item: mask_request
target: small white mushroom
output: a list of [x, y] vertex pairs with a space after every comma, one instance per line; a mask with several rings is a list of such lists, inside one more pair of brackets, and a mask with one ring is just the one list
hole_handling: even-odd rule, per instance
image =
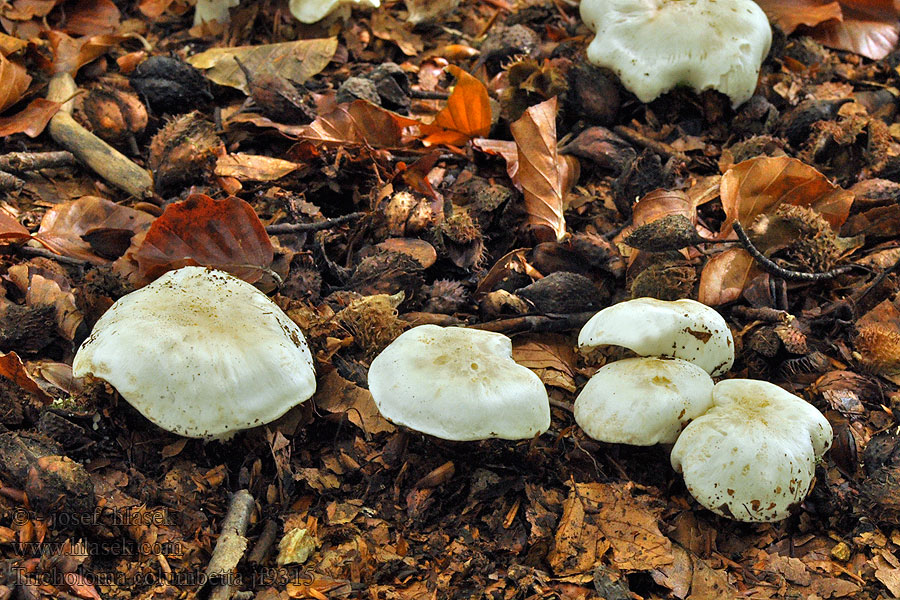
[[194, 21], [194, 26], [200, 25], [205, 22], [216, 21], [221, 24], [226, 24], [230, 22], [230, 14], [229, 9], [239, 5], [240, 0], [198, 0], [195, 6]]
[[679, 359], [633, 358], [612, 362], [599, 369], [584, 387], [574, 403], [574, 416], [577, 423], [591, 438], [606, 442], [646, 446], [675, 442], [685, 424], [707, 411], [712, 405], [713, 382], [706, 371], [694, 364]]
[[422, 325], [404, 332], [372, 361], [368, 375], [368, 384], [376, 405], [383, 416], [394, 423], [447, 440], [466, 441], [494, 438], [511, 439], [527, 439], [547, 430], [550, 424], [549, 402], [547, 392], [538, 376], [512, 360], [512, 341], [503, 334], [473, 329]]
[[289, 7], [291, 14], [301, 22], [307, 24], [316, 23], [332, 13], [343, 9], [345, 17], [350, 15], [350, 6], [354, 5], [362, 7], [377, 8], [380, 6], [380, 0], [290, 0]]
[[251, 285], [224, 272], [198, 267], [186, 267], [167, 273], [149, 285], [119, 299], [97, 322], [89, 338], [82, 345], [73, 362], [73, 374], [79, 378], [90, 374], [111, 384], [127, 402], [163, 429], [189, 437], [209, 438], [271, 422], [313, 395], [316, 386], [313, 360], [302, 332], [272, 301]]
[[771, 29], [766, 15], [753, 0], [582, 0], [580, 7], [582, 19], [597, 34], [587, 49], [588, 61], [612, 70], [618, 75], [623, 85], [643, 102], [648, 102], [678, 85], [687, 85], [697, 91], [715, 89], [728, 96], [735, 107], [750, 99], [755, 89], [761, 64], [771, 45]]
[[771, 383], [746, 379], [733, 379], [720, 382], [713, 389], [713, 408], [689, 424], [676, 441], [671, 456], [672, 467], [683, 474], [688, 491], [702, 505], [720, 515], [747, 522], [781, 521], [806, 497], [812, 486], [816, 462], [831, 446], [833, 428], [818, 410], [800, 398]]
[[677, 358], [694, 363], [713, 375], [719, 375], [731, 369], [734, 359], [734, 346], [731, 332], [725, 320], [713, 309], [701, 303], [688, 299], [673, 301], [664, 301], [651, 298], [639, 298], [611, 306], [598, 312], [581, 329], [578, 340], [579, 347], [587, 349], [601, 345], [613, 345], [625, 347], [643, 356], [659, 356]]

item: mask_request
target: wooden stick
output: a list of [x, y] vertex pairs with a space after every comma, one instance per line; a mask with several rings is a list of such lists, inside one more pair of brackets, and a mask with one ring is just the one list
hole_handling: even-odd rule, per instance
[[[68, 101], [58, 113], [52, 117], [48, 126], [48, 132], [55, 142], [70, 152], [79, 160], [108, 182], [134, 196], [143, 199], [152, 196], [153, 181], [149, 173], [75, 121], [71, 114], [71, 101]], [[78, 91], [72, 75], [66, 73], [59, 73], [51, 77], [47, 98], [61, 103], [72, 97]]]
[[74, 155], [67, 151], [56, 151], [52, 152], [12, 152], [0, 156], [0, 169], [13, 173], [23, 173], [48, 168], [56, 168], [74, 166], [76, 162]]
[[243, 556], [247, 546], [247, 540], [245, 536], [255, 504], [255, 500], [248, 490], [244, 489], [235, 492], [231, 499], [228, 511], [222, 523], [220, 533], [205, 573], [206, 579], [214, 586], [209, 598], [229, 598], [235, 583], [233, 575], [238, 564]]

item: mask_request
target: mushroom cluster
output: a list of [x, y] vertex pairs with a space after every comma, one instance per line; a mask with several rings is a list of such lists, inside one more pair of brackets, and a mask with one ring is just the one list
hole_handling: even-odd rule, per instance
[[586, 51], [590, 62], [610, 69], [618, 75], [624, 87], [633, 93], [643, 102], [648, 102], [678, 85], [687, 85], [697, 91], [714, 89], [728, 96], [735, 107], [748, 100], [755, 90], [761, 64], [769, 50], [772, 38], [770, 25], [764, 11], [752, 0], [582, 0], [580, 7], [582, 19], [597, 34]]
[[271, 300], [250, 284], [221, 271], [191, 266], [168, 272], [154, 282], [119, 299], [97, 322], [89, 338], [81, 345], [72, 364], [75, 377], [90, 375], [110, 383], [125, 400], [159, 427], [186, 437], [211, 438], [271, 422], [312, 396], [316, 388], [313, 360], [303, 333]]
[[589, 436], [604, 442], [643, 445], [672, 442], [671, 466], [683, 474], [688, 491], [700, 504], [718, 514], [746, 522], [778, 521], [789, 516], [791, 508], [801, 502], [811, 490], [816, 463], [831, 445], [832, 428], [823, 415], [807, 402], [771, 383], [746, 379], [725, 380], [714, 385], [711, 376], [726, 373], [734, 361], [733, 339], [726, 323], [715, 310], [692, 300], [665, 301], [643, 298], [617, 304], [599, 312], [584, 326], [578, 338], [582, 349], [605, 345], [621, 345], [645, 357], [615, 361], [599, 369], [577, 397], [574, 409], [576, 421]]

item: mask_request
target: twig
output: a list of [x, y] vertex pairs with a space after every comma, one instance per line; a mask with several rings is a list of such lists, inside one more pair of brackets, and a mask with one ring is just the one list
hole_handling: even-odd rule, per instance
[[19, 191], [24, 187], [25, 181], [10, 173], [0, 170], [0, 192]]
[[89, 261], [72, 257], [65, 256], [57, 254], [45, 248], [34, 247], [30, 246], [14, 246], [11, 250], [17, 254], [29, 257], [41, 257], [50, 259], [62, 264], [83, 268], [90, 265]]
[[451, 96], [449, 92], [434, 90], [436, 91], [410, 89], [409, 97], [413, 99], [428, 100], [447, 100]]
[[529, 315], [487, 322], [470, 326], [470, 328], [509, 334], [528, 332], [559, 332], [573, 330], [581, 327], [597, 312], [583, 312], [564, 315]]
[[813, 273], [802, 272], [786, 269], [764, 256], [752, 243], [740, 224], [735, 221], [733, 228], [738, 237], [741, 244], [747, 251], [760, 265], [767, 272], [789, 281], [817, 282], [831, 280], [856, 268], [865, 268], [859, 265], [845, 265], [825, 272]]
[[205, 573], [205, 579], [215, 586], [209, 598], [223, 599], [229, 598], [235, 581], [232, 576], [247, 547], [247, 540], [245, 536], [255, 504], [254, 498], [247, 489], [238, 490], [232, 497], [227, 513], [222, 523], [221, 530]]
[[674, 149], [670, 145], [648, 137], [630, 128], [620, 125], [614, 127], [614, 131], [629, 142], [648, 149], [669, 158], [673, 157], [685, 162], [690, 162], [690, 157]]
[[55, 151], [51, 152], [12, 152], [4, 155], [0, 155], [0, 169], [12, 173], [23, 173], [48, 168], [56, 168], [74, 166], [76, 162], [75, 156], [71, 153], [67, 151]]
[[248, 562], [259, 564], [263, 562], [274, 544], [278, 531], [278, 526], [275, 521], [268, 519], [265, 524], [262, 532], [248, 556]]
[[270, 225], [265, 228], [267, 233], [272, 234], [283, 234], [309, 232], [324, 230], [364, 217], [367, 214], [363, 212], [356, 212], [334, 218], [312, 223], [285, 223]]

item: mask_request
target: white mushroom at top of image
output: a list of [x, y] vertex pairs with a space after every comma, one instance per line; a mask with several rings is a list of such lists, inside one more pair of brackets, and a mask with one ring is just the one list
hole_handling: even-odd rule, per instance
[[500, 333], [465, 328], [421, 325], [404, 332], [372, 361], [368, 375], [368, 384], [376, 405], [383, 416], [396, 424], [447, 440], [468, 441], [498, 438], [513, 440], [530, 438], [547, 430], [550, 424], [549, 400], [545, 387], [537, 375], [512, 359], [512, 341]]
[[209, 438], [271, 422], [313, 395], [316, 385], [313, 360], [302, 331], [270, 300], [255, 287], [224, 272], [198, 267], [185, 267], [167, 273], [149, 285], [119, 299], [97, 322], [89, 338], [81, 346], [72, 365], [76, 377], [89, 375], [107, 381], [138, 411], [162, 428], [183, 436]]
[[230, 8], [238, 6], [241, 0], [198, 0], [195, 6], [194, 21], [194, 27], [206, 22], [215, 21], [223, 25], [230, 22]]
[[708, 373], [697, 365], [679, 359], [633, 358], [610, 363], [598, 370], [584, 387], [574, 403], [574, 416], [577, 423], [591, 438], [608, 443], [620, 443], [645, 446], [675, 442], [685, 424], [707, 411], [712, 405], [713, 382]]
[[380, 0], [290, 0], [289, 5], [289, 9], [292, 15], [302, 23], [309, 24], [315, 23], [323, 19], [330, 14], [340, 9], [344, 10], [347, 17], [350, 14], [349, 7], [353, 5], [362, 7], [377, 8], [380, 6]]
[[732, 366], [734, 359], [734, 345], [731, 332], [726, 322], [717, 311], [699, 302], [688, 299], [666, 301], [649, 298], [640, 298], [616, 304], [600, 311], [589, 320], [580, 331], [578, 342], [579, 347], [587, 349], [602, 345], [612, 345], [625, 347], [643, 356], [660, 356], [684, 359], [698, 365], [714, 376], [727, 372]]
[[735, 107], [748, 100], [754, 93], [762, 61], [768, 53], [772, 37], [770, 25], [764, 11], [752, 0], [583, 0], [580, 5], [582, 20], [597, 34], [586, 51], [589, 61], [596, 65], [609, 68], [619, 77], [624, 87], [633, 93], [643, 102], [649, 102], [678, 85], [688, 85], [696, 91], [714, 89], [728, 96]]
[[672, 467], [683, 474], [688, 491], [702, 505], [720, 515], [746, 522], [782, 521], [806, 497], [812, 486], [816, 462], [831, 446], [833, 433], [830, 424], [817, 409], [802, 399], [769, 382], [745, 379], [733, 379], [720, 382], [713, 389], [713, 407], [688, 425], [676, 441], [671, 454]]

